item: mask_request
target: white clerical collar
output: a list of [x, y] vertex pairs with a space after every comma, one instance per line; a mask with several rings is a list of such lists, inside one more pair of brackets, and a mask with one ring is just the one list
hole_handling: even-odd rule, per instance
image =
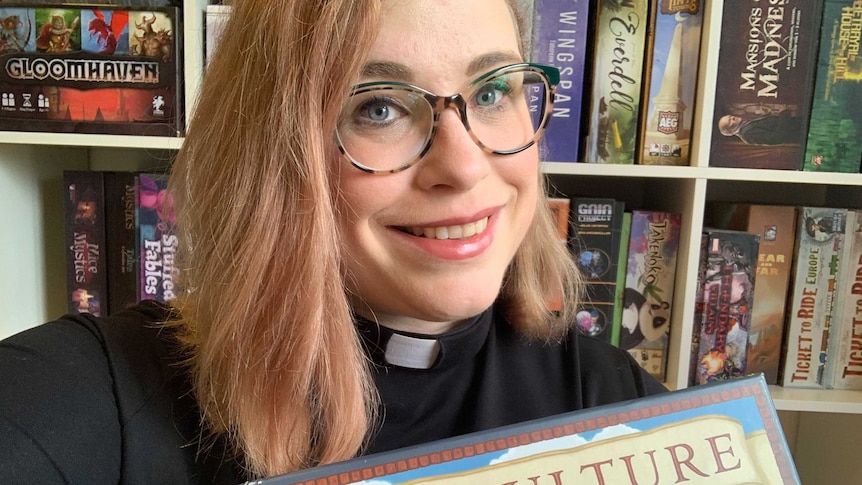
[[437, 360], [440, 350], [440, 343], [435, 339], [416, 338], [396, 333], [393, 333], [386, 345], [385, 359], [388, 363], [402, 367], [416, 369], [428, 369], [432, 367]]

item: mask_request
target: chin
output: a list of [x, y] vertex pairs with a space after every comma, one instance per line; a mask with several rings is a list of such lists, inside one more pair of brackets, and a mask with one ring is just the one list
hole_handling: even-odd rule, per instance
[[421, 308], [416, 308], [414, 318], [422, 320], [440, 322], [453, 322], [468, 319], [488, 309], [494, 302], [498, 295], [498, 291], [491, 294], [476, 295], [471, 298], [454, 298], [443, 301], [427, 301], [428, 305]]

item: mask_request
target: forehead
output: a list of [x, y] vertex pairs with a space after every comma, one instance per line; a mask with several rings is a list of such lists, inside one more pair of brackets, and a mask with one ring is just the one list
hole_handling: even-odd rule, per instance
[[479, 57], [492, 53], [509, 53], [514, 57], [520, 57], [518, 36], [514, 18], [506, 0], [384, 0], [379, 33], [369, 53], [369, 62], [391, 62], [405, 65], [417, 79], [432, 78], [436, 80], [444, 80], [449, 77], [462, 81], [461, 76], [465, 75], [469, 65]]

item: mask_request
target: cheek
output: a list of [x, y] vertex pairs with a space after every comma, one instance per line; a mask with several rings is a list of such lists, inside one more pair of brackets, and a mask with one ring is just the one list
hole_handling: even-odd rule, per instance
[[518, 196], [518, 209], [522, 216], [528, 219], [528, 223], [531, 221], [538, 203], [540, 182], [539, 165], [537, 154], [533, 148], [520, 155], [524, 155], [522, 159], [512, 160], [513, 163], [506, 165], [505, 169], [501, 171], [501, 175], [508, 184], [516, 188]]

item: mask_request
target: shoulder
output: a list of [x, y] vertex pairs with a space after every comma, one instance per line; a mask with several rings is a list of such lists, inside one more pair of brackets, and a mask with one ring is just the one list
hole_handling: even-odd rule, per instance
[[117, 365], [123, 367], [124, 361], [139, 360], [151, 355], [163, 353], [168, 340], [159, 336], [163, 329], [160, 325], [169, 315], [167, 308], [150, 302], [106, 318], [98, 318], [88, 314], [70, 314], [12, 336], [0, 342], [0, 359], [5, 369], [14, 369], [15, 373], [3, 373], [2, 379], [5, 385], [10, 380], [18, 380], [25, 385], [24, 377], [29, 374], [44, 374], [44, 379], [59, 379], [55, 372], [79, 374], [95, 384], [101, 380], [107, 383], [114, 380]]
[[[4, 369], [14, 370], [3, 375], [1, 382], [8, 385], [10, 380], [17, 380], [21, 387], [37, 386], [46, 380], [51, 381], [74, 377], [95, 388], [107, 386], [113, 387], [118, 379], [123, 379], [128, 372], [133, 372], [140, 377], [149, 374], [160, 374], [165, 367], [171, 340], [167, 335], [168, 331], [162, 324], [170, 315], [168, 307], [152, 302], [148, 302], [106, 318], [98, 318], [88, 314], [70, 314], [0, 341], [0, 360]], [[24, 380], [32, 376], [40, 376], [39, 381]]]
[[[180, 399], [188, 394], [188, 387], [177, 364], [180, 356], [171, 336], [171, 329], [161, 324], [171, 316], [168, 307], [155, 303], [145, 303], [107, 318], [97, 318], [90, 315], [68, 315], [0, 341], [0, 449], [16, 449], [15, 462], [0, 456], [0, 476], [9, 477], [28, 469], [38, 470], [41, 478], [51, 482], [50, 477], [73, 483], [118, 482], [134, 469], [145, 448], [153, 449], [156, 457], [166, 450], [164, 470], [183, 470], [186, 461], [185, 452], [178, 451], [187, 441], [182, 432], [192, 434], [198, 421], [192, 405]], [[81, 450], [87, 450], [85, 464], [81, 459]], [[186, 415], [177, 421], [178, 411]]]
[[523, 361], [546, 374], [552, 369], [559, 368], [565, 385], [577, 387], [579, 394], [579, 399], [584, 407], [637, 398], [668, 391], [664, 385], [640, 367], [627, 351], [595, 338], [582, 335], [573, 326], [562, 340], [548, 342], [537, 340], [527, 340], [512, 329], [507, 330], [508, 325], [498, 325], [497, 335], [504, 346], [512, 346], [514, 341], [523, 350], [512, 354], [519, 362]]
[[617, 400], [624, 400], [642, 397], [667, 391], [664, 385], [644, 370], [631, 356], [628, 352], [607, 342], [591, 337], [583, 336], [572, 328], [567, 339], [569, 349], [574, 350], [579, 367], [585, 398], [589, 405], [596, 405]]

